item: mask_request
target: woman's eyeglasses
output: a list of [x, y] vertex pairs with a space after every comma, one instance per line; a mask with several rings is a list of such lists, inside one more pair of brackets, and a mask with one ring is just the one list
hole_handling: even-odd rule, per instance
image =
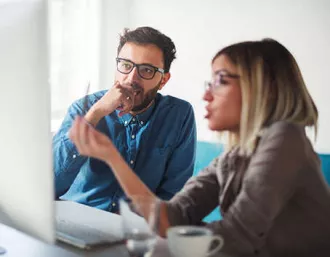
[[217, 73], [215, 77], [212, 81], [206, 81], [204, 87], [205, 85], [205, 90], [212, 92], [213, 92], [223, 85], [227, 85], [228, 83], [227, 79], [225, 78], [238, 79], [240, 76], [236, 74], [232, 74], [227, 72], [219, 72], [221, 73]]

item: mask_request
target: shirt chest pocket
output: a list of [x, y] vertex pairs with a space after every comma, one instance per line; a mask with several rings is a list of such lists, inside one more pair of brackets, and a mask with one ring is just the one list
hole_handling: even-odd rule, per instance
[[146, 167], [147, 168], [157, 169], [158, 166], [160, 168], [165, 166], [170, 156], [170, 148], [168, 147], [157, 147], [150, 149], [141, 151], [138, 156], [138, 160], [137, 160], [141, 165]]
[[170, 153], [171, 151], [169, 147], [156, 147], [140, 153], [138, 157], [136, 171], [142, 180], [146, 183], [149, 188], [153, 189], [157, 188], [160, 183], [162, 179], [165, 175], [167, 164], [170, 158]]

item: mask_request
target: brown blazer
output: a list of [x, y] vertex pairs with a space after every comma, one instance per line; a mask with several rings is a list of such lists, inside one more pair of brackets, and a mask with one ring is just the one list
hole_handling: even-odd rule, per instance
[[237, 148], [216, 159], [196, 177], [191, 178], [180, 193], [167, 203], [170, 225], [176, 225], [201, 224], [201, 220], [219, 204], [223, 219], [206, 225], [216, 233], [222, 235], [225, 241], [223, 252], [235, 256], [288, 256], [292, 257], [317, 256], [330, 256], [330, 188], [327, 184], [321, 172], [319, 159], [306, 135], [303, 127], [288, 122], [277, 122], [265, 130], [253, 155], [249, 157], [239, 156]]

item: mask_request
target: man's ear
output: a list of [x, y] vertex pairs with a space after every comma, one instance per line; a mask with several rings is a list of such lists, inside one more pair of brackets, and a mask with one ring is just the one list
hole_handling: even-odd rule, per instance
[[162, 79], [161, 82], [159, 89], [160, 90], [163, 88], [170, 78], [171, 76], [170, 72], [164, 74]]

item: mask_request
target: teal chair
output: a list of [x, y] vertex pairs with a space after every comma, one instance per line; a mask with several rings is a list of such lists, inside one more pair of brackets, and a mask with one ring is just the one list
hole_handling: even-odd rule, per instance
[[[211, 161], [222, 153], [224, 149], [221, 144], [199, 141], [197, 142], [196, 157], [194, 172], [194, 175], [198, 174], [198, 172], [207, 166]], [[330, 186], [330, 154], [319, 154], [322, 170], [326, 180]], [[203, 219], [206, 222], [210, 222], [218, 220], [222, 218], [218, 207]]]
[[[196, 153], [196, 158], [194, 171], [194, 175], [198, 174], [199, 171], [208, 166], [211, 161], [222, 153], [224, 149], [222, 145], [220, 144], [199, 141], [197, 142]], [[212, 211], [209, 215], [205, 217], [203, 221], [208, 222], [219, 220], [222, 218], [220, 212], [219, 207], [216, 208], [216, 209]]]
[[321, 168], [325, 177], [325, 178], [330, 186], [330, 154], [319, 154], [319, 155], [321, 162]]

